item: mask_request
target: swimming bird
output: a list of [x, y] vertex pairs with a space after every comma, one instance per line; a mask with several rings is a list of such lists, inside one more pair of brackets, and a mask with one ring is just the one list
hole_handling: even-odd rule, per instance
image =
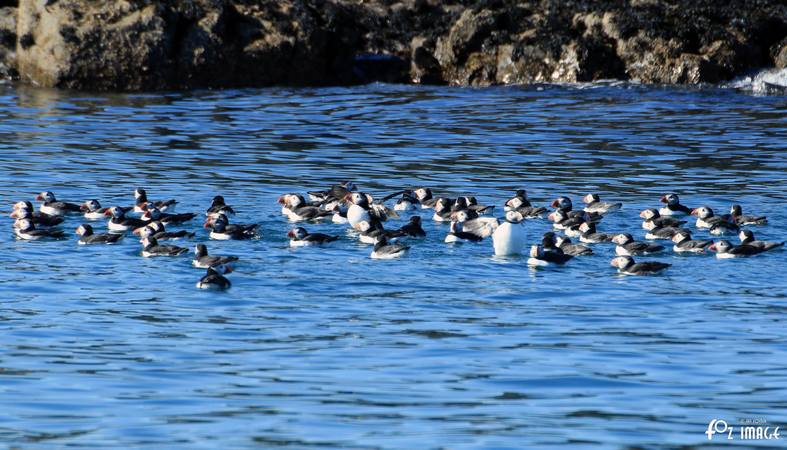
[[656, 228], [669, 227], [679, 227], [687, 223], [687, 221], [676, 219], [668, 216], [664, 217], [661, 216], [658, 209], [654, 208], [649, 208], [644, 210], [640, 213], [640, 217], [644, 219], [642, 223], [642, 228], [646, 230], [651, 230]]
[[58, 216], [62, 216], [68, 213], [77, 213], [82, 210], [78, 204], [60, 201], [56, 200], [54, 193], [47, 191], [48, 192], [43, 192], [37, 195], [36, 200], [43, 201], [39, 208], [40, 212], [50, 215]]
[[426, 236], [426, 233], [423, 229], [421, 223], [421, 217], [416, 215], [409, 218], [409, 222], [400, 228], [399, 231], [405, 235], [411, 237], [421, 238]]
[[451, 217], [454, 212], [453, 207], [454, 201], [448, 198], [444, 197], [440, 197], [435, 200], [434, 207], [434, 213], [432, 217], [434, 221], [443, 222], [449, 222], [453, 219]]
[[695, 224], [696, 228], [702, 228], [709, 229], [714, 225], [721, 222], [728, 222], [731, 220], [731, 216], [716, 216], [711, 208], [706, 206], [702, 206], [692, 210], [690, 215], [698, 217]]
[[133, 230], [133, 234], [138, 235], [142, 238], [149, 237], [155, 237], [158, 241], [169, 240], [177, 240], [183, 238], [192, 238], [195, 236], [195, 232], [190, 232], [186, 230], [170, 231], [166, 231], [165, 225], [158, 221], [151, 221], [144, 226]]
[[553, 228], [560, 230], [573, 229], [573, 234], [579, 235], [578, 227], [587, 221], [587, 213], [581, 212], [583, 214], [570, 216], [566, 211], [559, 209], [549, 214], [548, 218], [553, 224]]
[[129, 218], [125, 217], [125, 212], [121, 207], [113, 206], [104, 211], [105, 216], [110, 216], [111, 218], [108, 222], [107, 226], [110, 231], [124, 232], [130, 229], [133, 230], [137, 228], [143, 227], [149, 222], [134, 218]]
[[632, 257], [628, 256], [617, 256], [611, 260], [610, 265], [617, 268], [619, 273], [630, 275], [649, 275], [656, 274], [670, 267], [672, 264], [650, 261], [636, 263]]
[[721, 240], [712, 244], [707, 248], [710, 250], [716, 252], [716, 257], [721, 259], [743, 257], [755, 255], [765, 251], [764, 247], [757, 247], [752, 245], [744, 244], [738, 245], [736, 246], [725, 240]]
[[662, 239], [671, 240], [673, 236], [677, 233], [682, 232], [690, 232], [688, 229], [676, 227], [659, 227], [649, 230], [647, 234], [646, 232], [645, 239], [655, 240]]
[[495, 208], [495, 205], [479, 205], [476, 197], [472, 196], [463, 197], [466, 201], [468, 209], [477, 213], [481, 215], [488, 214], [492, 213]]
[[555, 245], [562, 250], [565, 254], [573, 256], [587, 256], [593, 254], [593, 250], [585, 245], [579, 244], [573, 244], [570, 238], [561, 236], [555, 238]]
[[347, 199], [351, 204], [347, 211], [347, 216], [348, 222], [354, 229], [358, 230], [359, 223], [363, 221], [371, 222], [371, 220], [376, 220], [380, 222], [384, 222], [390, 217], [399, 218], [397, 213], [384, 205], [372, 202], [371, 196], [359, 192], [355, 192], [348, 195]]
[[600, 213], [594, 212], [577, 211], [573, 210], [573, 204], [570, 198], [562, 196], [554, 200], [550, 205], [557, 210], [562, 212], [569, 218], [582, 217], [585, 221], [596, 222], [600, 221], [603, 217]]
[[444, 242], [449, 243], [474, 242], [479, 242], [483, 240], [483, 237], [473, 233], [469, 232], [463, 231], [462, 224], [461, 222], [452, 221], [450, 224], [450, 229], [449, 233], [445, 236]]
[[541, 245], [533, 245], [531, 247], [527, 264], [531, 266], [543, 267], [550, 266], [561, 266], [574, 257], [566, 254], [558, 248], [555, 250], [549, 251], [545, 251]]
[[661, 202], [667, 204], [658, 210], [661, 216], [669, 216], [688, 215], [691, 213], [692, 209], [680, 204], [680, 201], [678, 195], [673, 193], [669, 193], [662, 196], [660, 200]]
[[341, 200], [357, 189], [354, 183], [350, 181], [344, 181], [339, 184], [331, 186], [329, 189], [322, 191], [311, 191], [307, 193], [313, 201], [323, 202], [330, 199]]
[[730, 214], [737, 225], [762, 225], [767, 224], [768, 221], [766, 216], [759, 216], [743, 215], [741, 206], [737, 204], [731, 206]]
[[28, 219], [18, 219], [14, 231], [16, 235], [19, 239], [26, 240], [57, 239], [65, 237], [65, 233], [61, 230], [56, 228], [40, 229], [36, 229], [33, 223]]
[[[99, 220], [103, 219], [108, 208], [102, 207], [99, 201], [95, 199], [87, 201], [80, 205], [80, 209], [84, 212], [83, 216], [88, 220]], [[126, 213], [134, 208], [131, 207], [119, 207]]]
[[125, 235], [116, 233], [104, 233], [96, 234], [90, 224], [83, 224], [76, 228], [75, 233], [80, 236], [78, 244], [82, 245], [93, 244], [113, 244], [118, 242]]
[[689, 232], [679, 232], [674, 235], [671, 240], [674, 242], [673, 251], [677, 253], [704, 253], [707, 247], [711, 245], [713, 242], [709, 240], [693, 240]]
[[664, 246], [650, 243], [647, 242], [635, 241], [631, 235], [627, 233], [622, 233], [612, 237], [612, 242], [616, 244], [615, 254], [621, 256], [647, 255], [654, 253], [664, 251]]
[[231, 282], [221, 274], [224, 273], [228, 274], [232, 272], [232, 267], [228, 265], [225, 266], [211, 267], [207, 268], [206, 274], [197, 282], [196, 287], [199, 289], [224, 290], [231, 287]]
[[53, 227], [61, 224], [65, 219], [61, 216], [55, 216], [35, 211], [32, 210], [32, 205], [29, 207], [25, 206], [14, 210], [10, 215], [11, 218], [17, 219], [13, 225], [18, 228], [18, 222], [23, 219], [29, 220], [35, 227]]
[[145, 189], [141, 188], [136, 188], [134, 191], [135, 203], [134, 212], [139, 213], [143, 213], [146, 211], [143, 207], [150, 203], [163, 212], [173, 212], [178, 202], [174, 199], [158, 201], [149, 201]]
[[483, 238], [491, 236], [498, 227], [499, 223], [498, 219], [493, 217], [478, 217], [478, 215], [469, 210], [461, 210], [451, 214], [451, 220], [460, 223], [463, 231], [477, 235]]
[[159, 245], [157, 241], [154, 237], [143, 238], [141, 242], [143, 246], [141, 254], [144, 257], [169, 256], [177, 256], [182, 254], [188, 252], [187, 248], [170, 245]]
[[436, 200], [433, 196], [432, 190], [429, 188], [419, 188], [414, 191], [417, 198], [421, 205], [421, 209], [429, 209], [434, 207]]
[[[141, 217], [142, 221], [158, 221], [164, 224], [181, 224], [189, 221], [196, 217], [196, 213], [181, 213], [177, 214], [173, 213], [165, 213], [156, 207], [150, 204], [146, 204], [143, 208], [145, 211]], [[217, 213], [218, 215], [223, 213]]]
[[580, 242], [587, 243], [599, 243], [611, 241], [613, 237], [613, 235], [606, 233], [597, 232], [595, 224], [591, 222], [584, 222], [579, 226], [580, 236]]
[[498, 256], [512, 256], [521, 254], [525, 248], [526, 240], [526, 232], [523, 224], [520, 219], [510, 211], [506, 213], [506, 218], [494, 231], [492, 235], [494, 254]]
[[618, 202], [614, 203], [610, 202], [605, 202], [601, 201], [599, 195], [594, 193], [584, 195], [583, 200], [587, 206], [583, 207], [585, 212], [592, 213], [605, 214], [611, 211], [618, 210], [622, 207], [622, 203]]
[[406, 253], [410, 248], [409, 246], [396, 242], [392, 243], [388, 243], [387, 238], [382, 237], [374, 246], [371, 256], [372, 259], [391, 259], [400, 257]]
[[515, 192], [515, 195], [507, 200], [504, 204], [504, 211], [509, 211], [518, 209], [524, 207], [530, 207], [532, 206], [527, 196], [527, 192], [523, 189], [520, 189]]
[[212, 202], [210, 206], [206, 212], [206, 216], [214, 216], [219, 214], [230, 215], [235, 215], [236, 213], [234, 209], [230, 206], [226, 204], [224, 197], [220, 195], [213, 196]]
[[239, 259], [237, 256], [217, 256], [209, 255], [207, 248], [204, 244], [197, 244], [194, 249], [194, 257], [192, 261], [192, 266], [199, 268], [208, 268], [228, 264]]
[[339, 236], [333, 236], [320, 233], [309, 233], [304, 227], [298, 227], [288, 231], [288, 237], [290, 238], [289, 245], [293, 247], [315, 245], [322, 245], [337, 240]]
[[739, 234], [739, 238], [742, 244], [748, 245], [763, 249], [763, 251], [767, 251], [776, 248], [784, 246], [786, 242], [780, 242], [766, 241], [756, 240], [753, 232], [749, 230], [742, 230]]
[[209, 238], [216, 240], [245, 240], [257, 237], [259, 224], [230, 224], [227, 216], [220, 214], [214, 218], [210, 216], [203, 226], [210, 229]]

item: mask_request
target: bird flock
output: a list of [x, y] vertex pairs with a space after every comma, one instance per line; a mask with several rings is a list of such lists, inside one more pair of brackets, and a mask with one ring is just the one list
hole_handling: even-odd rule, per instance
[[[639, 214], [645, 234], [645, 241], [635, 240], [631, 233], [609, 233], [598, 230], [605, 216], [622, 210], [622, 203], [602, 201], [598, 193], [583, 196], [584, 207], [575, 210], [569, 197], [561, 196], [552, 201], [549, 208], [531, 204], [525, 190], [519, 190], [503, 204], [504, 217], [494, 218], [495, 205], [481, 205], [474, 196], [446, 197], [435, 196], [430, 188], [405, 189], [376, 200], [372, 195], [358, 190], [353, 182], [342, 182], [325, 190], [283, 194], [278, 199], [282, 214], [292, 223], [330, 221], [336, 224], [346, 224], [360, 242], [372, 245], [371, 259], [392, 259], [404, 256], [416, 241], [426, 239], [419, 210], [431, 214], [430, 220], [448, 224], [443, 241], [449, 244], [484, 241], [491, 237], [495, 255], [503, 256], [526, 255], [528, 265], [533, 267], [562, 266], [574, 258], [594, 255], [593, 246], [600, 244], [615, 245], [615, 256], [609, 263], [621, 273], [631, 275], [657, 274], [671, 265], [656, 261], [636, 262], [632, 257], [666, 252], [665, 246], [653, 241], [670, 240], [675, 253], [704, 254], [711, 250], [719, 259], [752, 256], [784, 246], [784, 242], [757, 241], [752, 231], [741, 227], [768, 224], [765, 216], [744, 215], [740, 205], [733, 205], [728, 214], [718, 215], [708, 206], [689, 208], [681, 204], [677, 194], [669, 193], [661, 197], [662, 206], [645, 209]], [[59, 201], [52, 192], [42, 192], [34, 199], [41, 202], [37, 211], [30, 200], [14, 203], [12, 214], [14, 234], [20, 240], [64, 239], [68, 236], [60, 227], [66, 215], [79, 214], [91, 222], [106, 220], [107, 232], [97, 233], [89, 222], [81, 224], [75, 230], [80, 245], [116, 244], [130, 232], [139, 238], [142, 257], [176, 257], [188, 252], [188, 248], [158, 242], [195, 238], [196, 233], [185, 230], [169, 230], [197, 218], [196, 213], [175, 213], [176, 200], [149, 201], [145, 189], [139, 188], [134, 191], [135, 205], [103, 207], [96, 198], [80, 203]], [[244, 240], [261, 238], [259, 224], [230, 223], [230, 217], [236, 214], [221, 195], [216, 195], [205, 212], [204, 227], [210, 240]], [[204, 242], [194, 246], [192, 265], [207, 271], [195, 285], [201, 289], [227, 289], [232, 285], [227, 277], [238, 257], [210, 255]], [[326, 245], [341, 239], [338, 235], [311, 233], [302, 225], [287, 230], [290, 247]], [[539, 243], [528, 246], [525, 222], [546, 219], [554, 230], [544, 233]], [[695, 216], [694, 227], [716, 236], [737, 235], [741, 243], [735, 245], [726, 239], [716, 241], [693, 238], [686, 216]], [[383, 224], [409, 216], [404, 225], [388, 228]]]

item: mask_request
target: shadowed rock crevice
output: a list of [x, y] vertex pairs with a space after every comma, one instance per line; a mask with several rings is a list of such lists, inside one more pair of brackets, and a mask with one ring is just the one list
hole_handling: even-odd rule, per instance
[[0, 9], [0, 75], [6, 78], [18, 75], [24, 81], [39, 85], [98, 90], [133, 90], [284, 85], [340, 85], [377, 81], [472, 85], [544, 82], [577, 82], [604, 79], [630, 79], [648, 83], [716, 83], [764, 66], [787, 67], [787, 5], [778, 0], [687, 1], [669, 0], [593, 1], [589, 0], [544, 0], [520, 2], [497, 0], [439, 2], [435, 0], [184, 0], [176, 2], [116, 0], [20, 0]]

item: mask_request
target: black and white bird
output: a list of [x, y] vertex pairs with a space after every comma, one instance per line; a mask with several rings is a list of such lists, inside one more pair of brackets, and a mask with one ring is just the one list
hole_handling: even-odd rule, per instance
[[426, 237], [426, 233], [422, 227], [421, 217], [416, 215], [409, 218], [409, 222], [401, 227], [399, 230], [404, 235], [411, 237], [420, 238]]
[[212, 202], [210, 206], [206, 212], [206, 216], [217, 216], [218, 214], [231, 215], [235, 215], [236, 211], [230, 206], [226, 204], [224, 197], [220, 195], [213, 196]]
[[573, 258], [573, 256], [566, 254], [558, 248], [546, 252], [542, 245], [533, 245], [530, 250], [527, 262], [528, 266], [538, 267], [561, 266]]
[[238, 256], [227, 256], [209, 255], [207, 248], [204, 244], [197, 244], [194, 249], [194, 257], [192, 261], [192, 266], [199, 268], [207, 268], [225, 265], [238, 260]]
[[138, 228], [133, 231], [134, 234], [138, 235], [142, 238], [149, 237], [155, 237], [158, 241], [171, 240], [178, 240], [184, 238], [193, 238], [196, 233], [185, 230], [171, 231], [167, 231], [164, 225], [158, 221], [150, 221], [143, 227]]
[[612, 237], [612, 242], [616, 244], [615, 254], [619, 256], [625, 256], [646, 255], [663, 251], [665, 246], [649, 243], [647, 242], [635, 241], [631, 234], [626, 233], [622, 233]]
[[[98, 200], [93, 199], [86, 201], [79, 207], [83, 213], [84, 218], [88, 220], [101, 220], [106, 217], [105, 213], [108, 208], [103, 208]], [[129, 207], [127, 208], [120, 208], [127, 212], [133, 208]]]
[[246, 240], [258, 237], [258, 224], [230, 224], [227, 216], [220, 214], [215, 217], [209, 217], [203, 226], [210, 229], [209, 238], [216, 240]]
[[126, 214], [124, 209], [118, 206], [114, 206], [107, 209], [104, 214], [111, 217], [111, 218], [108, 222], [107, 226], [110, 231], [117, 232], [124, 232], [130, 230], [134, 230], [138, 228], [146, 226], [148, 222], [137, 218], [128, 218], [124, 215]]
[[417, 188], [414, 192], [420, 204], [422, 209], [429, 209], [434, 207], [436, 201], [430, 188]]
[[177, 256], [182, 254], [188, 252], [187, 248], [170, 245], [160, 245], [155, 238], [151, 237], [143, 238], [141, 242], [143, 246], [141, 253], [143, 257], [172, 256]]
[[641, 219], [643, 217], [642, 228], [646, 230], [651, 230], [656, 228], [671, 227], [680, 227], [688, 222], [684, 220], [680, 220], [667, 216], [661, 216], [658, 209], [654, 208], [649, 208], [644, 210], [640, 214]]
[[159, 221], [165, 224], [181, 224], [189, 221], [196, 217], [196, 213], [164, 213], [158, 208], [149, 203], [143, 206], [144, 214], [140, 217], [144, 221]]
[[387, 238], [383, 237], [375, 244], [370, 256], [373, 259], [394, 259], [402, 256], [411, 248], [408, 246], [397, 242], [389, 243]]
[[677, 253], [704, 253], [705, 251], [713, 242], [709, 240], [693, 240], [689, 232], [678, 232], [672, 238], [673, 243], [674, 241], [673, 251]]
[[618, 210], [622, 207], [622, 203], [618, 202], [607, 202], [601, 201], [600, 196], [594, 193], [584, 195], [583, 200], [585, 204], [584, 211], [590, 213], [606, 214], [611, 211]]
[[39, 211], [48, 215], [61, 216], [71, 213], [77, 213], [81, 212], [80, 204], [58, 201], [53, 192], [47, 191], [37, 195], [36, 200], [44, 202], [39, 206]]
[[114, 244], [120, 241], [124, 235], [116, 233], [95, 233], [91, 225], [87, 224], [81, 224], [75, 231], [76, 234], [80, 236], [78, 244], [82, 245], [97, 244]]
[[579, 236], [580, 242], [587, 243], [599, 243], [608, 242], [612, 240], [613, 236], [612, 234], [597, 232], [595, 223], [589, 222], [585, 222], [580, 225], [578, 229], [581, 234]]
[[350, 181], [344, 181], [339, 184], [331, 186], [329, 189], [322, 191], [311, 191], [307, 193], [312, 201], [319, 202], [324, 202], [331, 199], [338, 200], [344, 199], [347, 195], [353, 192], [357, 189], [354, 183]]
[[731, 206], [730, 214], [736, 224], [740, 226], [747, 225], [762, 225], [767, 224], [768, 221], [766, 216], [761, 216], [743, 215], [742, 208], [740, 205], [736, 204]]
[[28, 207], [26, 206], [14, 210], [10, 215], [10, 217], [16, 219], [14, 227], [18, 228], [18, 222], [25, 219], [30, 221], [35, 227], [53, 227], [61, 224], [65, 219], [61, 216], [55, 216], [39, 212], [32, 210], [32, 206]]
[[231, 282], [222, 274], [228, 274], [232, 272], [232, 267], [229, 265], [221, 265], [207, 268], [206, 274], [195, 284], [198, 289], [219, 290], [224, 290], [231, 287]]
[[452, 221], [450, 224], [450, 229], [443, 242], [450, 243], [475, 242], [479, 242], [483, 240], [483, 236], [478, 235], [471, 232], [463, 231], [463, 227], [461, 222]]
[[650, 275], [657, 274], [671, 266], [671, 264], [654, 261], [649, 261], [638, 263], [630, 256], [617, 256], [611, 260], [610, 265], [617, 268], [619, 273], [630, 275]]
[[65, 233], [61, 230], [57, 228], [36, 229], [33, 223], [28, 219], [18, 219], [14, 231], [16, 235], [19, 239], [26, 240], [57, 239], [65, 237]]
[[678, 195], [673, 193], [669, 193], [662, 196], [660, 200], [661, 202], [667, 204], [658, 210], [661, 216], [675, 216], [688, 215], [691, 213], [692, 209], [685, 206], [681, 204]]
[[646, 233], [645, 238], [651, 240], [671, 240], [674, 235], [680, 232], [690, 232], [688, 229], [676, 227], [668, 227], [658, 227], [650, 230]]
[[304, 227], [298, 227], [288, 231], [288, 237], [290, 238], [289, 245], [292, 247], [297, 247], [315, 245], [321, 245], [338, 240], [338, 236], [334, 236], [321, 233], [309, 233]]
[[736, 245], [731, 244], [729, 241], [723, 240], [711, 244], [708, 248], [710, 250], [716, 252], [716, 257], [722, 259], [742, 257], [750, 256], [765, 252], [764, 248], [746, 244]]
[[567, 237], [561, 236], [556, 236], [555, 241], [555, 245], [562, 250], [565, 254], [573, 256], [587, 256], [593, 254], [593, 250], [585, 245], [572, 243], [571, 239]]
[[177, 204], [177, 200], [173, 199], [157, 201], [149, 201], [147, 195], [146, 190], [142, 188], [136, 188], [134, 192], [135, 204], [133, 211], [136, 213], [145, 213], [145, 207], [150, 203], [163, 212], [170, 212], [174, 211]]
[[739, 237], [741, 244], [748, 245], [763, 249], [763, 251], [766, 251], [785, 246], [785, 242], [781, 242], [767, 241], [756, 240], [753, 232], [749, 230], [743, 230], [739, 232]]

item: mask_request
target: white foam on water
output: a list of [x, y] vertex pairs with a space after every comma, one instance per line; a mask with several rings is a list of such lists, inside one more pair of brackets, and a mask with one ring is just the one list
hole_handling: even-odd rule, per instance
[[772, 69], [765, 69], [755, 74], [736, 79], [723, 86], [727, 87], [751, 92], [760, 95], [770, 95], [787, 93], [787, 68], [781, 69], [770, 68]]

